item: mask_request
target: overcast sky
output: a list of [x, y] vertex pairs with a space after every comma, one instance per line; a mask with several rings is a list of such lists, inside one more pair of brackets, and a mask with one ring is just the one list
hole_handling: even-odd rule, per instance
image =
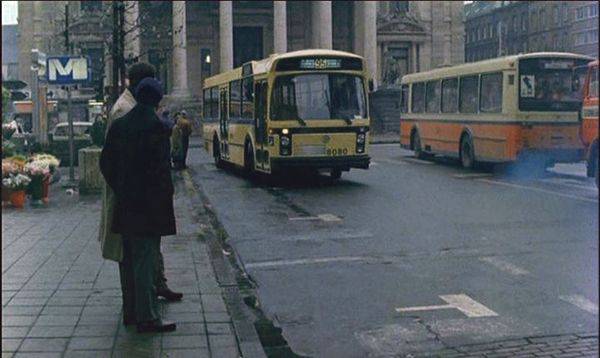
[[3, 25], [12, 24], [16, 24], [17, 22], [17, 1], [2, 1], [2, 23]]

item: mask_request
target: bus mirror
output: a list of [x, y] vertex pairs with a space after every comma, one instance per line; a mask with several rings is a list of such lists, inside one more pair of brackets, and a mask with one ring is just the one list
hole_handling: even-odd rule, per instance
[[369, 91], [369, 92], [373, 92], [374, 90], [374, 83], [373, 79], [369, 79], [368, 83]]

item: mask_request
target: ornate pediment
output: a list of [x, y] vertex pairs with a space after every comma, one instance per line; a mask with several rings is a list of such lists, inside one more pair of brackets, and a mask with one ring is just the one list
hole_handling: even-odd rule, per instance
[[426, 33], [425, 27], [421, 21], [416, 18], [409, 12], [391, 12], [378, 16], [377, 23], [377, 29], [378, 33], [395, 33], [399, 34], [406, 33]]

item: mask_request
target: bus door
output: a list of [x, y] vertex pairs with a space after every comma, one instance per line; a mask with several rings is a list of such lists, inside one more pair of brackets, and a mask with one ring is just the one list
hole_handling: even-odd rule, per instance
[[267, 139], [267, 127], [266, 123], [267, 109], [267, 80], [262, 80], [255, 83], [255, 127], [256, 154], [258, 165], [261, 169], [265, 169], [265, 164], [267, 161], [267, 155], [268, 151], [265, 147], [269, 144], [266, 143]]
[[228, 137], [229, 133], [228, 122], [228, 107], [229, 109], [228, 100], [228, 96], [227, 89], [221, 89], [220, 94], [220, 105], [219, 118], [221, 142], [221, 152], [227, 159], [228, 155]]

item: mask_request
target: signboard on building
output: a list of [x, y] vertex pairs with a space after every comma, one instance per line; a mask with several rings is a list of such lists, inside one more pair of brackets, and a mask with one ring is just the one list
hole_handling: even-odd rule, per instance
[[47, 62], [48, 83], [52, 84], [65, 85], [83, 83], [88, 82], [91, 78], [89, 59], [85, 57], [77, 56], [60, 56], [56, 57], [48, 57]]

